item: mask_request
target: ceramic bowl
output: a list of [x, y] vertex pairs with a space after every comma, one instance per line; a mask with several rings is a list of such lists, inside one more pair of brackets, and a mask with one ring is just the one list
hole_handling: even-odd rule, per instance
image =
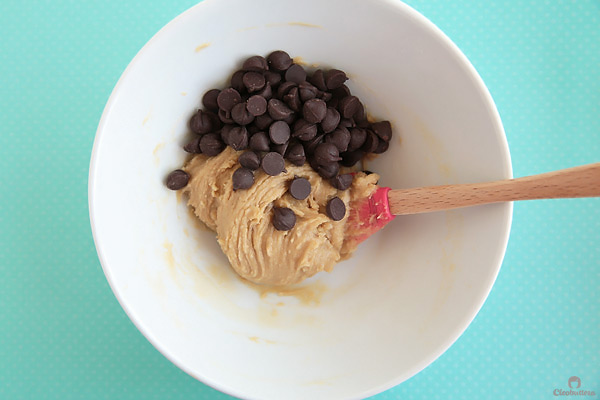
[[189, 137], [187, 121], [207, 89], [224, 86], [245, 57], [283, 49], [310, 67], [335, 67], [347, 71], [351, 90], [363, 100], [373, 117], [391, 120], [395, 133], [389, 151], [366, 166], [381, 174], [381, 184], [395, 188], [482, 181], [512, 177], [509, 151], [499, 116], [488, 90], [468, 60], [437, 27], [408, 6], [396, 0], [306, 0], [301, 2], [225, 0], [205, 0], [174, 19], [147, 43], [126, 69], [112, 93], [99, 124], [90, 167], [89, 192], [90, 215], [97, 251], [107, 278], [119, 302], [136, 326], [161, 353], [190, 375], [219, 390], [241, 398], [282, 399], [342, 399], [367, 397], [402, 383], [434, 361], [462, 334], [484, 303], [499, 271], [509, 235], [512, 204], [500, 204], [398, 218], [360, 246], [352, 258], [339, 264], [332, 273], [321, 273], [295, 288], [279, 291], [248, 284], [234, 275], [213, 234], [195, 220], [181, 197], [163, 186], [168, 172], [181, 166], [187, 156], [181, 147]]

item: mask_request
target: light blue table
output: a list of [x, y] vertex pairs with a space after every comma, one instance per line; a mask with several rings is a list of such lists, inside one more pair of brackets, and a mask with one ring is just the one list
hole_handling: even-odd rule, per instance
[[[88, 164], [96, 127], [105, 103], [120, 74], [141, 46], [164, 24], [195, 3], [191, 0], [18, 1], [0, 1], [0, 292], [0, 399], [223, 399], [230, 398], [187, 376], [158, 353], [130, 322], [110, 291], [95, 253], [88, 220], [87, 199]], [[555, 389], [569, 390], [568, 378], [578, 375], [582, 389], [596, 392], [595, 399], [600, 391], [600, 199], [525, 202], [515, 205], [513, 228], [504, 264], [490, 297], [469, 329], [442, 357], [417, 376], [374, 399], [551, 399]], [[479, 71], [495, 99], [507, 133], [516, 177], [600, 160], [600, 2], [588, 0], [554, 0], [489, 2], [462, 0], [438, 2], [412, 0], [407, 2], [431, 19], [455, 41]]]

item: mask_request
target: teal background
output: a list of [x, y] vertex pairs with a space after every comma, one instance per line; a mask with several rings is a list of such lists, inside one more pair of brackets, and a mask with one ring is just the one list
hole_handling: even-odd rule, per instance
[[[108, 96], [129, 61], [151, 36], [174, 17], [195, 3], [191, 0], [0, 1], [0, 389], [0, 399], [229, 399], [185, 374], [154, 349], [127, 318], [109, 288], [96, 255], [89, 224], [87, 202], [88, 165], [96, 128]], [[502, 270], [487, 302], [468, 330], [444, 355], [418, 375], [374, 399], [551, 399], [554, 388], [568, 389], [567, 379], [575, 374], [582, 379], [582, 389], [600, 391], [600, 199], [541, 201], [515, 204], [512, 232]], [[438, 2], [412, 0], [407, 2], [428, 17], [453, 39], [479, 71], [494, 97], [506, 129], [516, 177], [600, 161], [600, 1], [566, 0], [485, 2], [464, 0]]]

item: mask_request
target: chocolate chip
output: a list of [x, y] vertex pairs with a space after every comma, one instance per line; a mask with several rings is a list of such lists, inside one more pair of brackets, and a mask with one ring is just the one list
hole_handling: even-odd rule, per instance
[[340, 99], [351, 95], [351, 92], [349, 88], [344, 84], [342, 84], [342, 85], [330, 91], [334, 99], [335, 98]]
[[290, 128], [288, 124], [283, 121], [275, 121], [269, 128], [269, 136], [271, 140], [274, 144], [284, 144], [289, 140], [290, 136]]
[[241, 166], [250, 170], [257, 170], [260, 166], [260, 157], [253, 151], [246, 151], [238, 157], [238, 161]]
[[334, 197], [329, 200], [326, 206], [326, 210], [327, 214], [332, 220], [337, 221], [342, 220], [346, 213], [346, 207], [343, 201], [338, 197]]
[[295, 177], [291, 183], [288, 190], [292, 197], [299, 200], [303, 200], [307, 198], [311, 191], [311, 185], [309, 181], [305, 178], [299, 177]]
[[312, 139], [308, 141], [305, 142], [304, 147], [306, 154], [312, 155], [313, 154], [316, 147], [321, 143], [322, 143], [324, 135], [321, 134], [316, 136]]
[[199, 145], [202, 153], [210, 157], [215, 156], [222, 152], [225, 148], [225, 144], [221, 140], [220, 136], [215, 133], [209, 133], [201, 137]]
[[242, 101], [241, 96], [239, 92], [233, 88], [227, 88], [220, 92], [217, 98], [217, 102], [220, 109], [226, 111], [230, 112], [234, 106]]
[[348, 146], [348, 151], [353, 151], [359, 149], [364, 143], [366, 139], [367, 135], [367, 131], [361, 128], [351, 128], [350, 130], [351, 138], [350, 142]]
[[362, 126], [363, 128], [362, 124], [366, 122], [367, 124], [369, 123], [366, 117], [366, 114], [365, 109], [363, 104], [359, 101], [358, 104], [359, 106], [352, 119]]
[[255, 92], [260, 90], [264, 87], [266, 82], [264, 76], [257, 72], [246, 72], [243, 76], [243, 83], [245, 87], [249, 93]]
[[377, 136], [373, 131], [369, 130], [368, 129], [365, 141], [361, 149], [367, 153], [369, 153], [373, 152], [377, 149], [379, 141], [379, 140]]
[[331, 93], [324, 91], [326, 92], [318, 92], [316, 97], [326, 102], [330, 101], [332, 98], [332, 97]]
[[294, 113], [291, 113], [289, 116], [282, 120], [283, 121], [287, 123], [288, 125], [293, 126], [296, 121], [298, 118], [298, 114]]
[[232, 118], [231, 117], [231, 113], [230, 111], [226, 111], [222, 109], [219, 109], [218, 113], [218, 117], [222, 123], [223, 122], [225, 124], [233, 124], [234, 122]]
[[269, 151], [269, 140], [265, 132], [257, 132], [250, 137], [249, 142], [249, 148], [255, 151]]
[[339, 127], [331, 133], [325, 136], [325, 142], [334, 144], [336, 146], [340, 153], [345, 152], [348, 148], [351, 139], [351, 135], [347, 129], [343, 127]]
[[376, 122], [372, 124], [371, 125], [372, 130], [374, 131], [377, 136], [383, 140], [383, 141], [388, 142], [390, 141], [392, 136], [392, 132], [391, 125], [389, 121], [379, 121], [381, 122]]
[[233, 108], [231, 112], [231, 116], [234, 121], [235, 122], [240, 125], [247, 125], [254, 121], [254, 115], [249, 112], [246, 107], [246, 103], [237, 103]]
[[316, 169], [317, 173], [322, 177], [326, 179], [329, 179], [335, 177], [339, 172], [339, 165], [337, 162], [333, 162], [328, 164], [322, 165], [318, 165]]
[[295, 84], [300, 84], [300, 83], [305, 81], [306, 80], [307, 74], [303, 67], [297, 64], [293, 64], [287, 69], [285, 73], [285, 77], [286, 81], [289, 81], [297, 83]]
[[283, 97], [293, 88], [298, 86], [295, 82], [287, 81], [288, 82], [284, 82], [280, 85], [279, 86], [277, 90], [277, 97], [281, 99], [285, 98]]
[[216, 89], [211, 89], [205, 93], [202, 99], [202, 103], [205, 108], [211, 111], [216, 112], [217, 112], [219, 107], [217, 102], [217, 98], [220, 92], [220, 90]]
[[249, 124], [251, 125], [247, 125], [246, 128], [249, 134], [249, 136], [251, 136], [256, 133], [260, 131], [260, 129], [254, 124]]
[[341, 164], [346, 167], [350, 167], [354, 166], [357, 162], [361, 161], [364, 155], [364, 152], [360, 150], [356, 150], [354, 151], [348, 151], [341, 154], [342, 158]]
[[318, 89], [313, 85], [306, 81], [299, 84], [298, 87], [300, 98], [302, 102], [305, 102], [311, 99], [316, 98], [318, 91]]
[[331, 185], [337, 189], [340, 190], [344, 190], [348, 189], [351, 185], [353, 180], [353, 175], [349, 173], [348, 174], [344, 174], [338, 175], [330, 180]]
[[294, 212], [290, 208], [282, 207], [273, 207], [273, 212], [272, 223], [276, 230], [283, 231], [287, 231], [291, 229], [295, 226], [296, 222], [296, 216]]
[[254, 176], [253, 172], [249, 169], [243, 167], [239, 167], [232, 175], [233, 189], [235, 191], [241, 189], [248, 189], [253, 185], [254, 181]]
[[285, 143], [281, 144], [272, 144], [271, 146], [271, 150], [278, 153], [283, 156], [284, 156], [287, 150], [289, 144], [290, 143], [286, 141]]
[[212, 120], [208, 113], [202, 110], [198, 110], [191, 118], [189, 122], [189, 126], [191, 130], [195, 133], [200, 134], [204, 134], [213, 131], [213, 127]]
[[337, 109], [339, 104], [339, 98], [335, 97], [333, 97], [328, 101], [326, 102], [328, 107], [329, 109], [329, 107]]
[[281, 74], [271, 71], [266, 71], [264, 74], [267, 83], [268, 83], [272, 86], [274, 86], [279, 85], [282, 79]]
[[194, 154], [201, 153], [201, 151], [199, 145], [201, 137], [200, 136], [196, 136], [192, 141], [188, 142], [183, 148], [186, 152]]
[[320, 90], [323, 91], [327, 90], [327, 86], [325, 82], [324, 72], [320, 69], [319, 69], [315, 71], [310, 79], [310, 83], [311, 83]]
[[306, 121], [312, 123], [318, 123], [322, 121], [326, 115], [327, 109], [326, 103], [320, 99], [310, 99], [304, 103], [303, 108], [303, 116]]
[[390, 141], [389, 143], [385, 141], [380, 139], [378, 142], [378, 146], [377, 147], [373, 152], [373, 153], [378, 154], [380, 154], [388, 150]]
[[298, 112], [301, 110], [302, 104], [300, 99], [299, 92], [297, 87], [294, 87], [290, 89], [290, 90], [284, 97], [283, 99], [286, 104], [294, 111]]
[[241, 94], [243, 92], [247, 89], [246, 88], [243, 82], [243, 77], [245, 73], [245, 71], [241, 70], [237, 70], [239, 71], [234, 72], [231, 78], [230, 82], [230, 86]]
[[355, 127], [355, 122], [350, 118], [341, 118], [339, 125], [339, 126], [347, 128], [350, 128]]
[[268, 152], [263, 158], [261, 164], [262, 168], [268, 175], [275, 176], [279, 174], [284, 171], [285, 166], [284, 161], [282, 155], [276, 152]]
[[348, 79], [346, 75], [343, 71], [335, 69], [329, 69], [325, 74], [325, 82], [328, 90], [330, 90], [338, 88]]
[[247, 100], [246, 104], [246, 108], [250, 114], [254, 116], [258, 116], [262, 115], [266, 112], [267, 108], [267, 102], [265, 98], [261, 96], [257, 95], [253, 95]]
[[258, 95], [265, 98], [267, 100], [271, 99], [273, 95], [272, 87], [271, 83], [267, 82], [262, 90], [256, 93]]
[[266, 60], [264, 57], [256, 55], [248, 58], [244, 62], [242, 67], [245, 71], [249, 71], [260, 72], [268, 70], [268, 65]]
[[180, 169], [173, 171], [167, 176], [166, 185], [169, 189], [174, 190], [178, 190], [184, 188], [188, 184], [190, 177], [188, 173]]
[[317, 129], [318, 131], [316, 124], [310, 123], [303, 119], [298, 119], [294, 125], [293, 136], [303, 141], [307, 141], [313, 139], [317, 134]]
[[249, 137], [247, 130], [244, 126], [235, 126], [229, 131], [228, 138], [228, 142], [227, 144], [237, 151], [246, 149], [248, 147]]
[[347, 118], [351, 118], [358, 111], [361, 106], [359, 99], [355, 96], [346, 96], [339, 101], [338, 108], [342, 117]]
[[293, 112], [285, 103], [280, 100], [274, 99], [268, 100], [268, 111], [270, 116], [275, 120], [282, 120], [288, 118]]
[[339, 157], [339, 150], [334, 144], [330, 143], [321, 143], [315, 148], [314, 155], [315, 161], [320, 165], [324, 165], [341, 160], [341, 157]]
[[256, 116], [255, 122], [254, 124], [261, 130], [265, 130], [272, 124], [273, 120], [268, 113], [266, 113], [257, 117]]
[[267, 60], [269, 66], [273, 69], [279, 71], [284, 71], [288, 69], [293, 63], [293, 61], [287, 52], [281, 50], [277, 50], [268, 55]]
[[329, 133], [335, 130], [338, 125], [340, 121], [340, 115], [336, 109], [328, 107], [324, 118], [321, 122], [321, 128], [324, 133]]
[[286, 158], [293, 164], [298, 166], [302, 166], [306, 162], [306, 158], [304, 148], [300, 143], [295, 143], [290, 145], [287, 151]]

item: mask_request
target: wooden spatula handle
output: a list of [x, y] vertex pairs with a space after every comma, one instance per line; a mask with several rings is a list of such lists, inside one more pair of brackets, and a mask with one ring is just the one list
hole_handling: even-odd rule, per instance
[[600, 196], [600, 163], [595, 163], [522, 178], [482, 183], [435, 186], [401, 190], [391, 190], [388, 196], [391, 213], [396, 215], [411, 214], [444, 210], [491, 203], [521, 200], [560, 198], [593, 197]]

